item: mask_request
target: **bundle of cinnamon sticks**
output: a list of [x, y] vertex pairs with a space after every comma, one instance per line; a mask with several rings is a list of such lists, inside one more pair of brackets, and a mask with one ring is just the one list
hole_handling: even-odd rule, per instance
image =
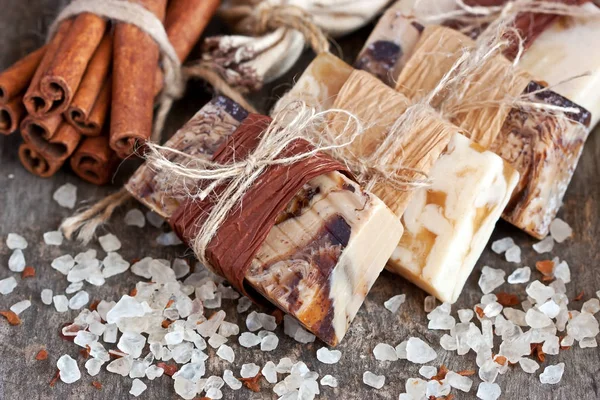
[[[74, 172], [83, 179], [96, 184], [105, 184], [110, 180], [119, 160], [133, 154], [137, 146], [150, 138], [153, 120], [155, 98], [163, 88], [163, 73], [159, 65], [159, 47], [149, 35], [136, 26], [121, 22], [110, 22], [92, 13], [83, 13], [61, 22], [54, 35], [46, 45], [29, 54], [0, 74], [0, 133], [7, 135], [20, 129], [24, 143], [19, 147], [19, 157], [24, 167], [32, 173], [42, 177], [49, 177], [55, 174], [68, 160]], [[220, 4], [220, 0], [127, 0], [143, 6], [163, 22], [168, 37], [180, 60], [186, 59]]]

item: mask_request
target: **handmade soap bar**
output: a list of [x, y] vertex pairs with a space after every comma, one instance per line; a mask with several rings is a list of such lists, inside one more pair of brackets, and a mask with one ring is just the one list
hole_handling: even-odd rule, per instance
[[417, 189], [408, 205], [402, 219], [405, 229], [399, 245], [388, 263], [388, 269], [404, 277], [442, 301], [454, 303], [460, 294], [465, 283], [486, 245], [498, 220], [520, 176], [510, 165], [491, 151], [487, 151], [457, 132], [452, 138], [445, 152], [434, 165], [429, 174], [432, 183], [430, 187]]
[[577, 109], [579, 113], [566, 113], [562, 115], [552, 115], [540, 110], [528, 110], [512, 109], [500, 133], [490, 149], [507, 161], [520, 172], [520, 180], [504, 213], [503, 218], [533, 236], [541, 239], [548, 234], [550, 225], [562, 203], [563, 198], [576, 167], [589, 131], [588, 128], [591, 116], [588, 111], [567, 99], [550, 90], [542, 91], [543, 86], [535, 82], [531, 82], [524, 93], [538, 92], [533, 95], [536, 101], [546, 104]]
[[[537, 78], [542, 80], [552, 87], [552, 90], [590, 111], [592, 115], [590, 128], [594, 127], [600, 119], [600, 8], [588, 3], [580, 8], [590, 13], [588, 17], [561, 17], [550, 27], [537, 37], [535, 41], [523, 56], [519, 65]], [[583, 74], [588, 75], [570, 80], [569, 78]]]
[[326, 110], [331, 108], [339, 91], [354, 69], [337, 57], [329, 53], [321, 53], [313, 60], [298, 79], [292, 88], [277, 102], [270, 114], [274, 117], [281, 111], [287, 107], [293, 106], [294, 102], [303, 102], [305, 106], [312, 107], [318, 111]]
[[[449, 141], [451, 136], [458, 128], [443, 119], [431, 108], [412, 109], [411, 113], [419, 113], [418, 117], [403, 122], [400, 118], [410, 107], [410, 102], [406, 97], [390, 88], [369, 73], [357, 70], [352, 73], [340, 91], [333, 107], [348, 111], [360, 119], [366, 129], [359, 137], [343, 150], [345, 158], [350, 160], [356, 157], [371, 167], [379, 165], [385, 168], [391, 169], [400, 167], [404, 168], [407, 181], [423, 179], [425, 175], [414, 173], [418, 171], [427, 174]], [[397, 215], [401, 216], [412, 194], [412, 186], [399, 187], [390, 183], [384, 177], [380, 177], [374, 185], [373, 192], [387, 204]], [[336, 133], [347, 123], [347, 118], [340, 114], [333, 114], [330, 126]]]
[[[247, 283], [270, 302], [297, 318], [304, 326], [328, 344], [335, 345], [342, 339], [366, 295], [392, 253], [403, 231], [400, 221], [375, 195], [361, 189], [359, 185], [340, 172], [329, 172], [308, 181], [281, 213], [257, 253], [244, 277]], [[229, 99], [218, 97], [197, 113], [166, 145], [182, 152], [200, 157], [210, 157], [242, 123], [248, 114]], [[143, 165], [125, 187], [137, 198], [153, 210], [167, 218], [180, 211], [179, 207], [184, 197], [184, 192], [171, 195], [169, 179], [173, 177]]]

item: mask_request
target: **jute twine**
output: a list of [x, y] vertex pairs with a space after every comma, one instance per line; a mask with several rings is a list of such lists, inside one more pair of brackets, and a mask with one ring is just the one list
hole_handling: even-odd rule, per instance
[[193, 78], [203, 79], [213, 86], [215, 90], [219, 91], [250, 111], [255, 110], [238, 92], [233, 89], [222, 79], [220, 75], [212, 70], [210, 66], [202, 63], [182, 69], [181, 62], [169, 40], [163, 24], [158, 17], [141, 5], [133, 2], [120, 0], [75, 0], [61, 11], [49, 28], [47, 39], [51, 39], [61, 21], [83, 13], [92, 13], [110, 20], [134, 25], [146, 33], [155, 41], [159, 48], [161, 56], [161, 64], [164, 71], [164, 87], [157, 101], [158, 108], [155, 119], [151, 140], [159, 143], [166, 118], [175, 100], [183, 96], [187, 80]]

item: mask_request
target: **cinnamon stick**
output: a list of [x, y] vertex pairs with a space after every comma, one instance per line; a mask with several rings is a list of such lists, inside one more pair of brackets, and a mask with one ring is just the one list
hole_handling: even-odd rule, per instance
[[22, 96], [17, 96], [5, 104], [0, 104], [0, 134], [8, 135], [14, 132], [18, 129], [20, 123], [26, 112], [22, 102], [23, 98]]
[[[217, 10], [221, 2], [220, 0], [179, 0], [170, 2], [168, 6], [164, 23], [167, 35], [180, 61], [184, 61], [189, 55], [195, 45], [198, 41], [209, 22]], [[157, 70], [155, 81], [155, 92], [158, 93], [163, 88], [164, 78], [162, 68]]]
[[[137, 142], [144, 142], [150, 138], [152, 127], [155, 86], [154, 77], [147, 77], [150, 70], [153, 75], [159, 60], [159, 48], [152, 38], [136, 26], [119, 22], [115, 27], [114, 40], [113, 84], [111, 114], [110, 145], [120, 158], [124, 158], [133, 152]], [[166, 0], [128, 0], [137, 2], [145, 7], [162, 21], [165, 15], [166, 5]]]
[[112, 34], [106, 33], [100, 44], [96, 50], [88, 66], [81, 82], [74, 97], [65, 114], [67, 121], [77, 128], [84, 135], [95, 136], [100, 135], [110, 100], [110, 82], [107, 81], [110, 71], [112, 56], [112, 49], [113, 41]]
[[75, 18], [65, 38], [60, 46], [48, 68], [41, 79], [40, 89], [44, 98], [53, 105], [43, 113], [50, 116], [66, 111], [78, 88], [89, 64], [106, 31], [107, 21], [103, 18], [90, 13], [82, 13]]
[[114, 151], [110, 148], [109, 144], [108, 135], [93, 137], [87, 137], [83, 139], [80, 145], [70, 158], [70, 164], [72, 169], [80, 178], [97, 185], [102, 185], [108, 183], [112, 177], [119, 160]]
[[0, 74], [0, 104], [6, 104], [23, 93], [29, 84], [45, 53], [47, 46], [43, 46], [18, 61]]
[[52, 138], [63, 121], [62, 116], [58, 115], [46, 118], [39, 119], [29, 115], [22, 122], [20, 126], [22, 135], [25, 141], [31, 142], [38, 140], [36, 139], [47, 141]]
[[29, 87], [25, 93], [23, 101], [28, 113], [32, 115], [43, 115], [51, 108], [52, 104], [46, 101], [40, 90], [40, 81], [46, 70], [51, 63], [63, 40], [67, 34], [71, 26], [72, 22], [71, 20], [64, 20], [59, 26], [56, 33], [49, 43], [47, 44], [45, 53], [36, 71], [31, 80]]
[[19, 147], [19, 157], [24, 167], [30, 172], [41, 177], [48, 177], [57, 172], [67, 159], [75, 150], [80, 139], [80, 135], [75, 128], [66, 122], [62, 122], [51, 139], [45, 140], [35, 129], [22, 132], [25, 143]]

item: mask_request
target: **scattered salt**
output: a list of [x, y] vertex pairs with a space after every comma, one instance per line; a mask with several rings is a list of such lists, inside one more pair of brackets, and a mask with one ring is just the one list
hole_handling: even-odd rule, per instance
[[140, 357], [143, 349], [146, 343], [146, 338], [142, 335], [138, 333], [129, 331], [123, 333], [117, 345], [118, 349], [122, 351], [130, 356], [134, 358]]
[[53, 291], [50, 289], [43, 289], [41, 293], [41, 299], [43, 304], [48, 305], [52, 304]]
[[517, 284], [529, 282], [531, 274], [531, 270], [530, 267], [526, 266], [524, 267], [515, 269], [511, 275], [507, 278], [508, 283], [511, 284]]
[[62, 207], [73, 209], [75, 205], [77, 198], [77, 187], [70, 183], [66, 183], [58, 188], [53, 195], [53, 199]]
[[260, 345], [261, 350], [266, 352], [275, 350], [277, 347], [279, 343], [279, 339], [276, 335], [272, 334], [269, 334], [264, 337], [261, 342], [261, 347]]
[[600, 300], [596, 299], [592, 298], [594, 299], [590, 299], [583, 304], [581, 310], [583, 312], [585, 312], [593, 315], [600, 311]]
[[395, 348], [388, 344], [382, 343], [378, 343], [373, 350], [373, 354], [378, 361], [394, 361], [398, 360], [398, 356], [396, 352]]
[[423, 364], [429, 362], [433, 360], [437, 357], [437, 354], [433, 348], [432, 348], [425, 342], [419, 338], [412, 337], [408, 339], [406, 346], [407, 359], [414, 363]]
[[555, 384], [559, 383], [561, 379], [564, 372], [565, 365], [564, 363], [560, 363], [555, 365], [550, 365], [546, 367], [539, 377], [541, 384]]
[[68, 311], [68, 308], [69, 302], [66, 296], [62, 295], [57, 295], [53, 297], [53, 299], [54, 305], [57, 312], [62, 313]]
[[531, 359], [527, 358], [523, 358], [519, 360], [519, 363], [523, 371], [531, 374], [536, 372], [539, 368], [539, 364], [535, 361]]
[[226, 384], [233, 390], [237, 390], [241, 389], [242, 385], [242, 382], [236, 378], [235, 377], [232, 371], [228, 369], [225, 369], [223, 375], [223, 379]]
[[152, 211], [148, 211], [146, 214], [146, 217], [149, 223], [154, 226], [154, 227], [159, 228], [163, 225], [165, 221], [161, 216], [156, 213]]
[[132, 382], [132, 386], [129, 392], [129, 393], [135, 397], [137, 397], [144, 392], [147, 388], [147, 387], [141, 380], [136, 378]]
[[184, 277], [189, 274], [190, 270], [190, 268], [189, 264], [185, 259], [177, 258], [173, 261], [173, 263], [172, 268], [174, 272], [177, 279], [180, 279]]
[[126, 213], [124, 220], [125, 224], [129, 226], [136, 226], [142, 228], [145, 226], [145, 218], [143, 213], [138, 209], [135, 208], [130, 210]]
[[338, 387], [338, 382], [336, 378], [331, 375], [326, 375], [320, 380], [320, 384], [323, 386], [325, 386], [334, 387], [332, 388]]
[[365, 371], [363, 375], [363, 382], [367, 385], [376, 389], [380, 389], [384, 386], [385, 382], [385, 376], [381, 375], [377, 375], [369, 371]]
[[235, 359], [235, 354], [233, 350], [230, 346], [223, 344], [218, 349], [216, 353], [216, 355], [222, 359], [231, 363], [233, 363]]
[[11, 311], [18, 315], [22, 313], [24, 311], [31, 306], [31, 301], [29, 300], [23, 300], [16, 303], [12, 306], [10, 307], [10, 311]]
[[482, 382], [479, 385], [477, 393], [477, 398], [484, 400], [496, 400], [500, 397], [501, 393], [501, 389], [499, 385], [495, 383]]
[[59, 371], [60, 379], [65, 383], [69, 384], [73, 383], [77, 381], [81, 378], [81, 374], [76, 361], [68, 355], [62, 355], [58, 360], [56, 365]]
[[164, 373], [164, 369], [159, 367], [155, 365], [152, 365], [147, 368], [145, 372], [146, 376], [149, 380], [153, 380], [163, 375]]
[[437, 300], [436, 299], [434, 296], [426, 296], [424, 300], [424, 308], [425, 312], [429, 313], [429, 312], [433, 311], [436, 307]]
[[573, 232], [572, 229], [566, 222], [559, 218], [556, 218], [551, 222], [550, 227], [550, 233], [552, 237], [556, 242], [561, 243], [568, 238], [572, 236]]
[[129, 375], [133, 362], [131, 356], [126, 356], [115, 359], [106, 366], [107, 371], [124, 376]]
[[554, 239], [550, 236], [548, 236], [532, 246], [535, 251], [539, 254], [550, 252], [553, 250], [554, 246]]
[[264, 366], [262, 370], [262, 374], [268, 382], [273, 384], [277, 383], [278, 378], [277, 375], [276, 366], [272, 361], [268, 361]]
[[171, 232], [162, 233], [156, 238], [156, 242], [158, 245], [165, 246], [173, 246], [177, 245], [182, 244], [182, 242], [179, 238], [175, 232], [171, 231]]
[[18, 249], [23, 250], [27, 248], [28, 244], [28, 243], [24, 237], [18, 234], [14, 233], [9, 233], [7, 237], [6, 242], [7, 247], [11, 250], [15, 250]]
[[543, 313], [531, 307], [527, 312], [525, 316], [526, 321], [529, 326], [536, 329], [543, 328], [552, 324], [552, 320], [547, 316]]
[[240, 373], [242, 378], [252, 378], [256, 376], [260, 371], [260, 367], [254, 363], [250, 363], [248, 364], [244, 364], [242, 365]]
[[491, 268], [485, 265], [482, 270], [482, 274], [478, 282], [479, 286], [484, 294], [490, 293], [495, 289], [500, 286], [504, 283], [504, 278], [505, 274], [504, 270]]
[[89, 301], [89, 294], [85, 291], [81, 291], [77, 293], [69, 300], [69, 308], [73, 309], [74, 310], [78, 310], [85, 306]]
[[464, 392], [469, 392], [472, 386], [473, 382], [470, 378], [461, 375], [452, 371], [448, 371], [446, 375], [446, 382], [452, 387], [456, 389], [460, 390]]
[[65, 275], [67, 275], [72, 268], [75, 264], [75, 261], [71, 255], [67, 254], [54, 259], [51, 264], [51, 267], [55, 269]]
[[401, 294], [392, 297], [386, 301], [384, 303], [384, 307], [393, 313], [396, 313], [400, 306], [404, 303], [406, 299], [406, 295], [405, 294]]
[[317, 359], [321, 362], [325, 364], [336, 364], [340, 360], [342, 355], [341, 351], [337, 350], [330, 350], [326, 347], [322, 347], [316, 352]]
[[109, 324], [118, 322], [121, 318], [139, 317], [143, 316], [145, 313], [144, 307], [134, 298], [127, 295], [124, 295], [114, 307], [108, 312], [106, 316], [106, 320]]
[[15, 249], [11, 255], [8, 262], [8, 266], [11, 271], [16, 272], [21, 272], [25, 269], [26, 263], [24, 256], [24, 255], [21, 249]]
[[43, 238], [45, 243], [48, 245], [59, 246], [61, 245], [63, 241], [63, 237], [62, 232], [58, 231], [51, 231], [43, 234]]
[[17, 285], [17, 281], [13, 276], [0, 280], [0, 294], [5, 295], [12, 293], [12, 292]]
[[109, 234], [102, 236], [98, 239], [101, 246], [103, 250], [107, 253], [114, 252], [120, 249], [121, 247], [121, 243], [119, 239], [113, 234]]
[[505, 252], [505, 257], [507, 262], [517, 263], [521, 263], [521, 248], [516, 245], [515, 245], [511, 247]]
[[407, 347], [408, 341], [404, 341], [402, 342], [396, 346], [395, 350], [399, 359], [407, 359]]
[[419, 370], [419, 374], [426, 378], [426, 379], [430, 379], [434, 376], [437, 375], [437, 368], [433, 366], [422, 366]]
[[103, 364], [103, 362], [99, 360], [94, 358], [91, 358], [86, 361], [85, 366], [85, 367], [87, 371], [90, 376], [96, 376], [100, 371]]
[[503, 253], [513, 246], [515, 245], [514, 241], [511, 237], [507, 237], [493, 242], [491, 247], [494, 252], [498, 254], [502, 254]]
[[571, 276], [570, 269], [566, 261], [563, 260], [555, 266], [554, 273], [555, 278], [560, 279], [566, 284], [571, 282]]

